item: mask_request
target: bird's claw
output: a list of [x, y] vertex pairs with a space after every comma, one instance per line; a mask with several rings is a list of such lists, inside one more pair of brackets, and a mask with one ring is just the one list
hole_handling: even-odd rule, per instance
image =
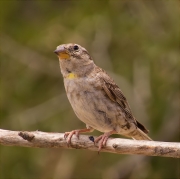
[[70, 132], [65, 132], [64, 137], [66, 140], [67, 138], [67, 145], [69, 146], [70, 145], [72, 136], [75, 134], [78, 139], [79, 139], [79, 135], [80, 131], [78, 130], [74, 130]]
[[105, 146], [109, 136], [108, 136], [104, 134], [100, 136], [95, 139], [95, 143], [98, 143], [99, 141], [98, 154], [104, 146]]
[[99, 141], [98, 153], [99, 155], [99, 153], [104, 146], [105, 148], [108, 139], [110, 135], [116, 133], [115, 131], [110, 131], [112, 132], [103, 133], [105, 134], [101, 135], [95, 139], [95, 143], [98, 143]]

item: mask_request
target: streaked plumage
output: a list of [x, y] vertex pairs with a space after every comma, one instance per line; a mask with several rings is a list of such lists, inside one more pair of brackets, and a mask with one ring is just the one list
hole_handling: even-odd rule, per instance
[[80, 132], [88, 132], [94, 129], [106, 133], [99, 137], [96, 141], [100, 140], [99, 149], [105, 144], [109, 136], [110, 135], [115, 133], [119, 134], [139, 140], [152, 140], [145, 134], [148, 133], [146, 128], [136, 120], [132, 113], [129, 105], [125, 97], [119, 87], [115, 83], [111, 77], [102, 69], [95, 65], [92, 59], [86, 49], [76, 44], [65, 44], [57, 47], [55, 51], [59, 58], [61, 72], [64, 78], [64, 84], [68, 98], [74, 111], [78, 118], [82, 121], [87, 125], [87, 129], [80, 130], [76, 130], [71, 132], [68, 132], [64, 135], [68, 136], [68, 143], [70, 143], [71, 138], [73, 134], [77, 134]]

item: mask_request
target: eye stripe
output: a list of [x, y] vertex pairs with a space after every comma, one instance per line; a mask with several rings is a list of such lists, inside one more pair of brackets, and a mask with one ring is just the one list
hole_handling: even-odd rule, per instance
[[83, 54], [84, 52], [87, 56], [88, 54], [89, 59], [92, 60], [91, 56], [89, 54], [86, 50], [83, 50]]
[[[82, 59], [83, 56], [86, 55], [88, 56], [89, 60], [92, 60], [91, 56], [89, 54], [86, 49], [82, 48], [81, 49], [78, 45], [75, 45], [71, 46], [72, 47], [68, 50], [70, 51], [72, 56], [78, 59]], [[78, 46], [78, 50], [74, 50], [77, 48]]]

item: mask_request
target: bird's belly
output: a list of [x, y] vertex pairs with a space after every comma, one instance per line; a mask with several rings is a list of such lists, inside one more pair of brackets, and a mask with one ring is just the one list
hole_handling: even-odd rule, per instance
[[104, 132], [108, 132], [114, 130], [116, 130], [117, 123], [120, 121], [123, 123], [124, 120], [118, 120], [121, 114], [118, 108], [119, 107], [116, 107], [115, 103], [110, 100], [105, 95], [101, 89], [95, 89], [92, 85], [86, 84], [78, 84], [78, 85], [74, 82], [70, 81], [66, 83], [65, 84], [67, 95], [72, 107], [78, 118], [86, 124], [99, 131]]

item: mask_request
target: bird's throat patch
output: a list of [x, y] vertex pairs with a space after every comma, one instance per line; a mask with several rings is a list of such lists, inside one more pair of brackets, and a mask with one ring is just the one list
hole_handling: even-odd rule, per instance
[[68, 79], [74, 79], [78, 77], [77, 75], [73, 73], [69, 73], [66, 77]]

